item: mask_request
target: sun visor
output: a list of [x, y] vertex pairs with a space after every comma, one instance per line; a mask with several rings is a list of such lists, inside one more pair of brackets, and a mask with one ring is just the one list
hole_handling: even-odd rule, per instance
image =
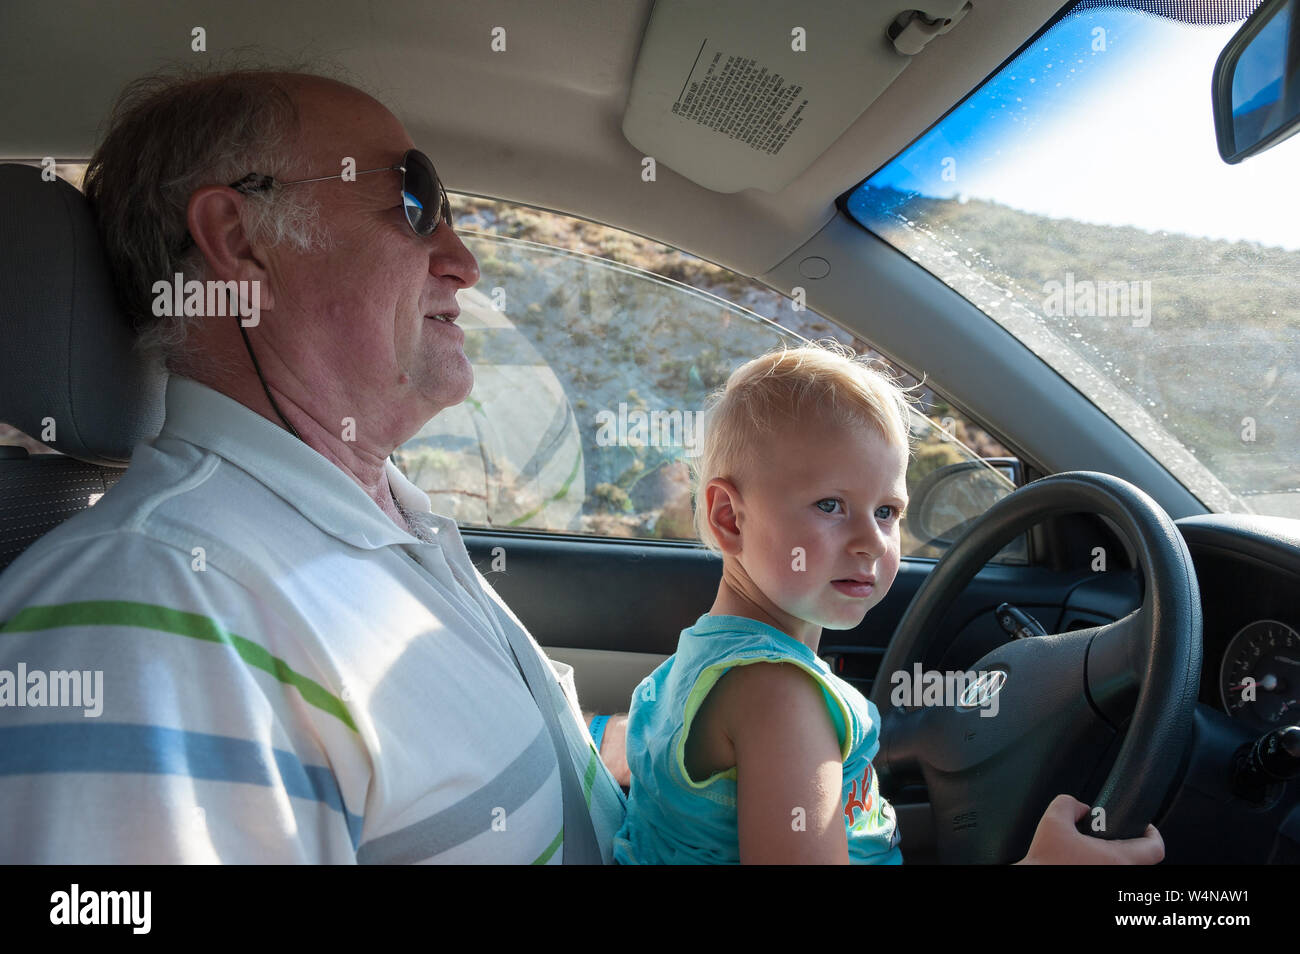
[[955, 26], [971, 7], [967, 0], [922, 0], [922, 9], [901, 11], [897, 0], [825, 0], [815, 3], [768, 0], [657, 0], [641, 45], [622, 129], [628, 141], [645, 155], [706, 188], [727, 194], [750, 188], [778, 192], [810, 166], [893, 81], [925, 43]]

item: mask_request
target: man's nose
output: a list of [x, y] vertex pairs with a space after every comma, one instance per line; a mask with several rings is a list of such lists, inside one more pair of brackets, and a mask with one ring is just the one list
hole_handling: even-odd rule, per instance
[[440, 278], [453, 278], [464, 288], [472, 287], [480, 280], [480, 272], [476, 258], [464, 244], [454, 229], [444, 223], [440, 223], [433, 236], [433, 246], [430, 257], [430, 272]]

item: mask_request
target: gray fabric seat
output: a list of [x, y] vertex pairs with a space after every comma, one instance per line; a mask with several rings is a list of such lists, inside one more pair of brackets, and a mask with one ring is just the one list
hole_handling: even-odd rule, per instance
[[0, 447], [0, 573], [36, 539], [77, 512], [91, 505], [121, 477], [137, 442], [155, 437], [162, 425], [166, 372], [133, 353], [134, 335], [118, 304], [89, 202], [64, 180], [44, 181], [40, 168], [0, 163], [0, 413], [0, 420], [39, 440], [51, 420], [55, 437], [43, 442], [61, 454], [31, 454], [21, 447]]

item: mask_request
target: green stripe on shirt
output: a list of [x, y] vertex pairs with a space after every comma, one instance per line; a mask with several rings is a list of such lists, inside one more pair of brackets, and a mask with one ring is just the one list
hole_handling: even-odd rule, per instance
[[[592, 784], [595, 778], [599, 762], [599, 758], [593, 748], [584, 776], [583, 786], [586, 803], [590, 810], [592, 794]], [[546, 864], [563, 842], [563, 826], [552, 842], [542, 854], [530, 864], [537, 865]]]
[[322, 685], [295, 671], [283, 660], [273, 655], [261, 645], [230, 632], [209, 617], [158, 605], [129, 601], [102, 600], [26, 607], [0, 627], [0, 634], [80, 626], [127, 626], [163, 632], [230, 646], [247, 665], [266, 672], [282, 683], [297, 688], [305, 702], [336, 717], [355, 732], [357, 728], [343, 702]]
[[590, 808], [592, 796], [592, 786], [596, 775], [599, 762], [599, 757], [593, 747], [591, 753], [588, 764], [585, 770], [583, 784], [584, 796], [587, 807]]
[[551, 843], [540, 856], [531, 863], [533, 865], [542, 865], [546, 864], [563, 842], [563, 826], [560, 830]]

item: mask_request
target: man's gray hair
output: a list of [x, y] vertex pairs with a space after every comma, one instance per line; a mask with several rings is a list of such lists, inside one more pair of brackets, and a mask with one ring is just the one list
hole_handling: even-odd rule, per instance
[[[299, 114], [281, 71], [254, 69], [218, 73], [178, 70], [158, 72], [132, 82], [120, 95], [109, 122], [109, 131], [89, 163], [84, 180], [84, 191], [92, 203], [121, 301], [138, 336], [137, 350], [174, 369], [196, 358], [186, 344], [195, 316], [154, 316], [152, 285], [181, 273], [185, 280], [206, 278], [204, 256], [190, 240], [186, 219], [188, 201], [195, 190], [206, 185], [229, 185], [253, 171], [282, 179], [298, 153]], [[276, 189], [249, 195], [243, 206], [244, 228], [253, 240], [272, 245], [286, 243], [303, 252], [326, 247], [329, 241], [306, 189]]]

